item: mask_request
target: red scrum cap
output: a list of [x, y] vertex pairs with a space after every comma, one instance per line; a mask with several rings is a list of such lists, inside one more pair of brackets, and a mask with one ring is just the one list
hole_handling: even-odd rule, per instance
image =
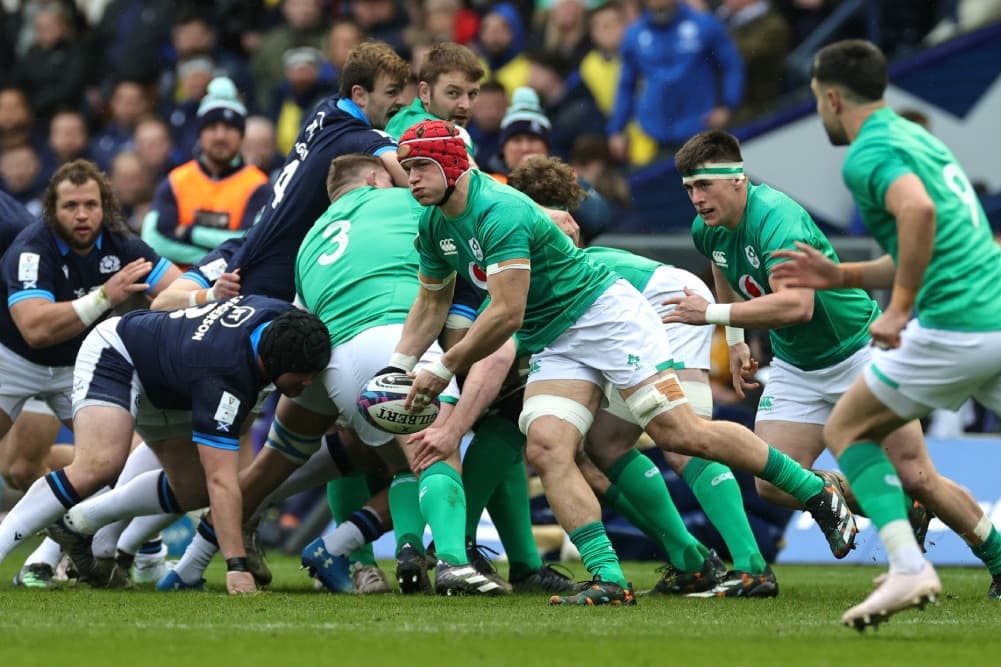
[[398, 150], [399, 163], [403, 164], [409, 160], [424, 159], [434, 161], [442, 172], [448, 189], [453, 188], [459, 177], [469, 169], [469, 159], [466, 145], [458, 130], [452, 123], [441, 120], [424, 120], [407, 129], [400, 138]]

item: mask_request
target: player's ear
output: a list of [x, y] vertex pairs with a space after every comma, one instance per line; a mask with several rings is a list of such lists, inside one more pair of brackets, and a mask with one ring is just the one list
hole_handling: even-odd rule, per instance
[[431, 85], [424, 81], [419, 81], [417, 90], [418, 96], [425, 105], [429, 103], [431, 89]]
[[368, 99], [369, 91], [359, 84], [354, 84], [351, 89], [351, 100], [361, 108], [364, 109]]

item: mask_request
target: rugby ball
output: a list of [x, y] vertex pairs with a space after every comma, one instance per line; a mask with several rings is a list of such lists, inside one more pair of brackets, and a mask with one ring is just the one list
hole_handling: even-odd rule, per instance
[[435, 419], [439, 413], [440, 403], [436, 397], [431, 404], [416, 412], [408, 411], [403, 407], [413, 382], [412, 378], [402, 373], [389, 373], [377, 376], [370, 380], [358, 396], [357, 405], [362, 414], [367, 421], [381, 430], [394, 434], [412, 434], [427, 428]]

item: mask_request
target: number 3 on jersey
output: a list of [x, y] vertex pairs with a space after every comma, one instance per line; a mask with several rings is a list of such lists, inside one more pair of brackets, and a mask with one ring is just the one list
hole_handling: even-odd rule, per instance
[[346, 219], [341, 219], [329, 223], [322, 234], [323, 238], [328, 239], [333, 248], [330, 252], [320, 255], [317, 261], [322, 266], [326, 266], [334, 262], [343, 255], [347, 248], [349, 241], [349, 234], [351, 227], [351, 221]]

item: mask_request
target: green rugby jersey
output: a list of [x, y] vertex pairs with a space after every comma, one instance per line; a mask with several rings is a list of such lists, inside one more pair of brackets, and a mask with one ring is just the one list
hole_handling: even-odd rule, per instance
[[918, 125], [904, 119], [887, 107], [872, 114], [863, 124], [859, 134], [849, 148], [843, 168], [843, 178], [859, 208], [864, 223], [880, 245], [896, 262], [898, 257], [898, 232], [895, 219], [884, 207], [886, 193], [895, 180], [907, 174], [914, 174], [921, 180], [936, 208], [936, 226], [933, 252], [916, 299], [917, 318], [923, 327], [957, 331], [1001, 331], [1001, 249], [993, 238], [987, 217], [969, 180], [951, 152], [942, 142]]
[[[715, 264], [738, 294], [749, 300], [771, 293], [769, 270], [782, 259], [771, 257], [771, 252], [780, 249], [796, 249], [794, 242], [801, 241], [817, 249], [835, 262], [839, 261], [833, 247], [804, 209], [788, 196], [767, 186], [748, 183], [748, 196], [744, 215], [736, 229], [709, 227], [699, 215], [693, 220], [692, 231], [695, 248]], [[868, 326], [879, 314], [878, 305], [861, 289], [842, 289], [838, 290], [819, 290], [815, 292], [813, 317], [809, 322], [773, 329], [769, 332], [773, 354], [778, 358], [800, 369], [809, 371], [828, 367], [846, 359], [869, 342]]]
[[[411, 105], [402, 108], [393, 115], [385, 129], [390, 136], [398, 140], [408, 128], [424, 120], [443, 120], [426, 111], [419, 96], [416, 96]], [[475, 148], [471, 137], [466, 129], [456, 124], [457, 129], [465, 144], [469, 155], [475, 157]]]
[[454, 218], [446, 217], [436, 205], [425, 208], [420, 220], [418, 243], [421, 273], [430, 278], [443, 279], [454, 272], [483, 288], [487, 287], [482, 277], [491, 275], [498, 263], [511, 259], [528, 258], [531, 264], [531, 278], [523, 325], [518, 334], [519, 348], [526, 353], [534, 353], [543, 349], [571, 326], [618, 277], [605, 266], [588, 262], [585, 256], [534, 202], [518, 191], [475, 169], [469, 172], [468, 204], [462, 214]]
[[628, 251], [612, 248], [596, 246], [592, 246], [582, 249], [590, 262], [596, 262], [604, 265], [623, 278], [642, 293], [645, 289], [655, 271], [664, 264]]
[[331, 344], [335, 346], [372, 327], [403, 322], [416, 297], [419, 282], [417, 278], [418, 258], [414, 243], [422, 208], [405, 188], [381, 188], [363, 187], [352, 191], [332, 203], [307, 234], [298, 252], [295, 273], [296, 293], [308, 309], [322, 319], [330, 332]]

